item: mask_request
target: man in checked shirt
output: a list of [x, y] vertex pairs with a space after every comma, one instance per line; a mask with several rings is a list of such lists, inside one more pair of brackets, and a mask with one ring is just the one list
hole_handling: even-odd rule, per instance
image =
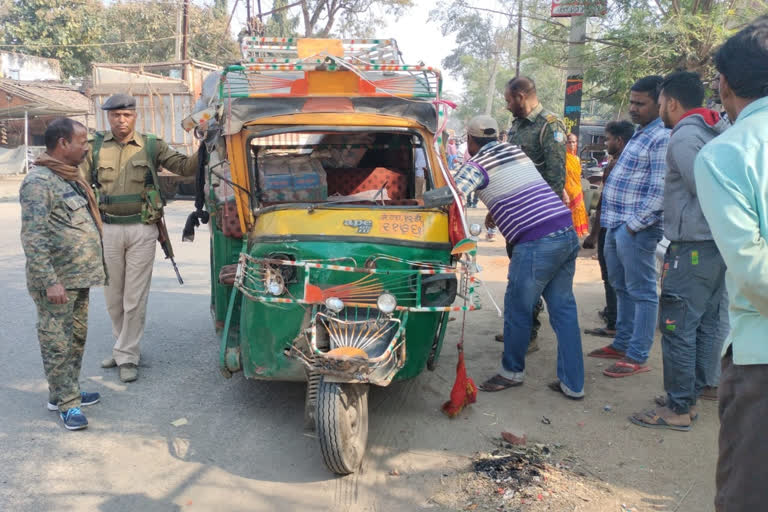
[[663, 197], [667, 147], [670, 134], [659, 116], [658, 87], [663, 80], [662, 76], [648, 76], [638, 80], [630, 89], [630, 118], [640, 126], [626, 146], [605, 184], [601, 212], [601, 226], [607, 229], [604, 252], [609, 279], [617, 294], [617, 309], [616, 336], [610, 345], [592, 351], [588, 356], [618, 360], [603, 372], [607, 376], [616, 378], [651, 371], [646, 364], [656, 328], [658, 301], [656, 284], [655, 249], [663, 234]]

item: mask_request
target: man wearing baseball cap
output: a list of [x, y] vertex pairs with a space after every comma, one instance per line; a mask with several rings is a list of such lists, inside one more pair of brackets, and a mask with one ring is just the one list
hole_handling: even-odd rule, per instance
[[474, 191], [489, 210], [490, 217], [506, 240], [510, 259], [504, 305], [504, 350], [500, 371], [480, 386], [482, 391], [498, 391], [523, 384], [526, 353], [531, 332], [533, 311], [540, 295], [546, 301], [552, 326], [558, 339], [557, 379], [548, 386], [570, 399], [579, 400], [584, 397], [584, 367], [576, 303], [572, 288], [579, 245], [569, 210], [543, 179], [531, 160], [515, 145], [498, 141], [498, 124], [492, 117], [481, 115], [471, 119], [467, 127], [468, 151], [472, 158], [456, 172], [455, 181], [460, 192], [465, 196]]

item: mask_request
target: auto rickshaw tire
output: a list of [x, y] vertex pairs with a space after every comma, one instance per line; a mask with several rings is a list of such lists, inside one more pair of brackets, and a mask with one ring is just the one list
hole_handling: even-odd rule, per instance
[[366, 449], [368, 433], [368, 384], [358, 384], [327, 382], [322, 377], [318, 389], [316, 415], [316, 432], [319, 439], [322, 456], [327, 467], [336, 474], [345, 475], [355, 472], [361, 465]]

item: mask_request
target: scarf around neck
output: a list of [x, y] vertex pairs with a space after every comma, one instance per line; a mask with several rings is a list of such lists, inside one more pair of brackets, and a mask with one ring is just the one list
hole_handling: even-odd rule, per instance
[[65, 180], [77, 183], [85, 194], [88, 201], [88, 204], [91, 215], [101, 235], [103, 230], [101, 216], [95, 196], [91, 188], [85, 180], [77, 167], [69, 165], [51, 156], [47, 152], [42, 152], [33, 163], [36, 165], [46, 167]]

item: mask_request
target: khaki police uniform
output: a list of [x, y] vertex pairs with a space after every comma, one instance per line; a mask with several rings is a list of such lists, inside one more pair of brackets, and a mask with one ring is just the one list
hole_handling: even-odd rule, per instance
[[[88, 183], [99, 182], [96, 187], [104, 224], [104, 255], [110, 279], [105, 289], [106, 304], [112, 323], [113, 334], [116, 340], [112, 355], [117, 366], [129, 363], [138, 365], [140, 354], [140, 343], [145, 327], [147, 301], [152, 274], [158, 230], [156, 224], [141, 215], [145, 200], [141, 197], [152, 183], [151, 163], [157, 171], [162, 167], [181, 176], [194, 176], [198, 167], [197, 155], [187, 156], [177, 152], [160, 139], [152, 140], [154, 157], [152, 163], [147, 150], [148, 137], [135, 132], [127, 142], [120, 144], [109, 131], [104, 135], [94, 168], [93, 153], [95, 140], [91, 142], [91, 150], [81, 168]], [[102, 109], [135, 108], [135, 104], [108, 106], [110, 100], [121, 95], [116, 95], [106, 102]]]
[[[22, 213], [21, 241], [26, 257], [26, 269], [27, 287], [37, 307], [38, 318], [37, 329], [44, 369], [49, 389], [49, 403], [57, 404], [61, 413], [81, 405], [79, 377], [86, 338], [90, 287], [103, 285], [106, 280], [100, 233], [90, 212], [85, 192], [76, 183], [64, 179], [46, 167], [34, 166], [24, 180], [19, 193]], [[66, 290], [68, 302], [64, 304], [54, 304], [48, 301], [46, 289], [60, 283]]]
[[566, 152], [566, 133], [564, 124], [556, 115], [543, 109], [542, 105], [538, 104], [527, 117], [515, 119], [508, 134], [509, 142], [519, 146], [526, 155], [531, 159], [541, 175], [559, 197], [563, 196], [566, 172], [565, 168]]

